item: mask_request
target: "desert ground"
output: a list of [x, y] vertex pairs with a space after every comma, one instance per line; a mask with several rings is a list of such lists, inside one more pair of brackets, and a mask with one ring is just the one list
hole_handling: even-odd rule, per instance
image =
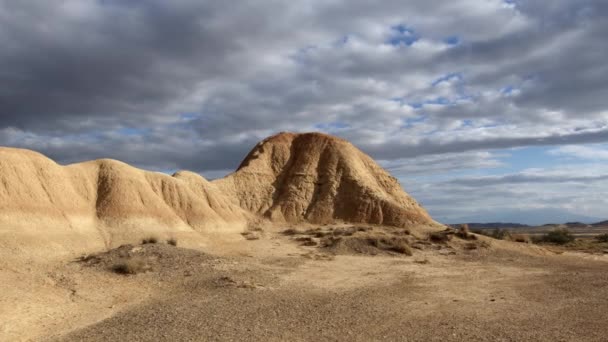
[[[188, 249], [162, 242], [143, 244], [139, 242], [81, 258], [44, 264], [2, 265], [0, 341], [261, 341], [546, 341], [605, 341], [608, 333], [608, 256], [570, 253], [555, 254], [537, 246], [479, 237], [473, 243], [456, 237], [448, 242], [434, 242], [411, 236], [413, 256], [388, 250], [360, 248], [356, 245], [335, 249], [307, 244], [306, 231], [330, 233], [353, 226], [276, 226], [231, 238], [219, 234], [205, 250]], [[135, 274], [118, 274], [111, 268], [126, 257], [144, 261], [146, 267]], [[370, 226], [371, 231], [388, 236], [397, 234], [393, 228]], [[361, 230], [346, 239], [370, 232]]]

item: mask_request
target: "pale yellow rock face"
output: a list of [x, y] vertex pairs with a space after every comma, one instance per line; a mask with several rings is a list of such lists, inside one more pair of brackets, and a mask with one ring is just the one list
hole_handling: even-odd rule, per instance
[[261, 142], [249, 153], [236, 172], [213, 183], [231, 198], [235, 198], [240, 206], [249, 211], [263, 215], [273, 220], [283, 220], [289, 222], [305, 221], [315, 223], [327, 223], [337, 221], [383, 224], [402, 227], [412, 224], [435, 224], [427, 212], [412, 198], [404, 192], [397, 180], [380, 167], [369, 157], [345, 140], [319, 133], [294, 134], [290, 133], [280, 133]]
[[12, 148], [0, 148], [0, 250], [8, 254], [26, 251], [34, 256], [72, 254], [113, 247], [154, 235], [160, 238], [185, 236], [184, 244], [204, 245], [208, 234], [242, 232], [251, 221], [268, 220], [278, 222], [307, 222], [314, 223], [347, 222], [381, 224], [401, 227], [435, 223], [421, 206], [403, 191], [398, 182], [370, 158], [345, 140], [318, 133], [297, 134], [281, 133], [262, 141], [249, 153], [236, 172], [211, 183], [193, 172], [181, 171], [172, 176], [160, 173], [143, 171], [118, 161], [105, 159], [63, 166], [36, 152]]
[[[180, 172], [173, 176], [160, 173], [142, 171], [115, 160], [100, 160], [66, 166], [59, 165], [40, 154], [31, 151], [9, 148], [0, 148], [0, 247], [18, 252], [26, 249], [35, 255], [70, 254], [135, 242], [144, 237], [154, 235], [160, 238], [190, 233], [239, 232], [245, 228], [250, 215], [221, 194], [214, 186], [196, 173]], [[196, 240], [196, 234], [187, 234], [190, 239]]]

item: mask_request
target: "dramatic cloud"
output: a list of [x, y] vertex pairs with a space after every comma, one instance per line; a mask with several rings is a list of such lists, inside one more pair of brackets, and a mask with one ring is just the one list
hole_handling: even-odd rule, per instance
[[[534, 2], [493, 0], [385, 1], [380, 4], [366, 1], [258, 1], [254, 2], [73, 0], [51, 1], [0, 1], [0, 144], [36, 149], [63, 163], [103, 157], [117, 158], [144, 168], [165, 171], [186, 168], [214, 178], [237, 166], [241, 158], [260, 139], [279, 131], [324, 131], [349, 139], [400, 177], [407, 189], [423, 182], [430, 188], [444, 186], [443, 194], [466, 201], [466, 194], [445, 193], [467, 176], [480, 176], [485, 182], [548, 185], [546, 177], [531, 178], [524, 172], [526, 161], [519, 157], [527, 148], [551, 146], [551, 150], [537, 152], [549, 171], [557, 161], [593, 160], [597, 147], [588, 144], [608, 143], [608, 68], [604, 57], [608, 55], [608, 2], [597, 0]], [[483, 194], [499, 207], [508, 203], [500, 190]], [[432, 213], [444, 213], [433, 196], [421, 195]], [[454, 206], [454, 211], [471, 209], [476, 202]], [[570, 180], [579, 177], [573, 170]]]

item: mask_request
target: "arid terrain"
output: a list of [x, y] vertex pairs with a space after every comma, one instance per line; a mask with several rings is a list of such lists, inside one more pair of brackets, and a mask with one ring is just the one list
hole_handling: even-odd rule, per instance
[[34, 152], [0, 148], [0, 341], [605, 341], [608, 337], [608, 255], [555, 250], [525, 242], [500, 240], [470, 232], [464, 227], [451, 228], [434, 221], [418, 203], [405, 193], [397, 181], [349, 143], [323, 134], [281, 134], [257, 144], [235, 173], [212, 183], [193, 173], [180, 172], [172, 176], [138, 170], [120, 162], [106, 160], [61, 166]]
[[[310, 340], [474, 341], [605, 341], [608, 315], [608, 258], [568, 254], [554, 255], [537, 247], [483, 238], [489, 246], [466, 250], [457, 238], [447, 243], [424, 245], [411, 256], [390, 252], [374, 255], [344, 252], [337, 254], [320, 247], [304, 246], [279, 230], [266, 230], [255, 240], [220, 241], [205, 252], [181, 248], [163, 243], [126, 246], [88, 258], [45, 265], [21, 266], [17, 269], [3, 268], [2, 301], [2, 340], [84, 341], [132, 340], [137, 341]], [[122, 256], [130, 254], [142, 258], [152, 269], [133, 275], [116, 274], [111, 268]]]

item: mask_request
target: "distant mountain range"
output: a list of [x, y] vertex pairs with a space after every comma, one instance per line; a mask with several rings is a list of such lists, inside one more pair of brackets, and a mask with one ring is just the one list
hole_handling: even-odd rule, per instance
[[605, 217], [594, 217], [582, 215], [564, 210], [555, 208], [532, 208], [528, 209], [486, 209], [471, 213], [465, 216], [457, 217], [453, 217], [448, 220], [442, 220], [440, 216], [436, 218], [441, 222], [456, 222], [460, 223], [467, 222], [479, 222], [484, 224], [488, 223], [504, 223], [513, 227], [513, 224], [518, 224], [532, 226], [540, 226], [549, 223], [557, 224], [567, 222], [573, 223], [578, 222], [589, 224], [602, 221], [606, 219]]
[[[466, 223], [470, 229], [502, 229], [521, 228], [534, 227], [534, 226], [523, 224], [507, 222], [492, 222], [484, 223], [474, 222]], [[580, 222], [553, 223], [545, 224], [541, 226], [550, 227], [577, 228], [598, 227], [603, 227], [608, 226], [608, 220], [598, 222], [589, 224]], [[453, 224], [454, 225], [462, 224], [463, 223]]]
[[527, 225], [517, 223], [497, 222], [491, 222], [489, 223], [467, 223], [470, 229], [489, 228], [499, 229], [512, 228], [519, 228], [530, 227]]

